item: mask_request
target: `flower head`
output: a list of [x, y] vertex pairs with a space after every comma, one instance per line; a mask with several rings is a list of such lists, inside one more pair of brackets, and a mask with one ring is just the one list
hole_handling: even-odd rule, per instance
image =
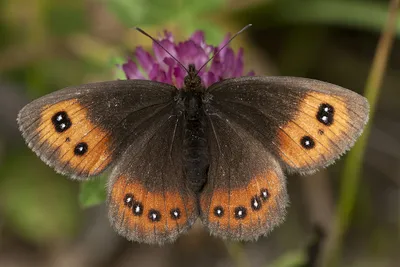
[[[137, 47], [134, 53], [136, 60], [129, 59], [121, 66], [125, 74], [127, 79], [147, 79], [172, 84], [178, 88], [182, 88], [184, 84], [184, 78], [187, 74], [186, 70], [181, 67], [176, 61], [157, 44], [153, 41], [153, 55], [146, 51], [141, 47]], [[160, 44], [185, 66], [189, 66], [189, 64], [194, 64], [197, 70], [230, 39], [229, 33], [218, 47], [206, 44], [203, 31], [197, 31], [187, 40], [176, 44], [171, 33], [164, 31], [164, 37], [159, 40]], [[243, 49], [241, 48], [236, 55], [232, 49], [228, 45], [216, 55], [212, 61], [199, 72], [203, 85], [207, 87], [216, 82], [228, 78], [243, 76]], [[254, 75], [252, 71], [246, 75], [249, 76]]]

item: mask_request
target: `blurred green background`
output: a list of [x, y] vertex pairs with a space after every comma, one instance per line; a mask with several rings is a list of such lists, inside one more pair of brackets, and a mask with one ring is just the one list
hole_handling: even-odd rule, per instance
[[[395, 40], [381, 86], [374, 88], [379, 97], [370, 127], [371, 132], [366, 144], [349, 157], [345, 156], [334, 165], [311, 176], [288, 176], [288, 188], [291, 201], [286, 222], [270, 235], [252, 243], [230, 243], [209, 236], [199, 224], [174, 244], [156, 247], [131, 243], [116, 235], [110, 227], [104, 202], [104, 183], [106, 175], [89, 184], [81, 185], [57, 174], [38, 159], [25, 145], [18, 131], [16, 120], [18, 110], [32, 99], [67, 86], [96, 81], [111, 80], [121, 76], [115, 65], [132, 52], [138, 44], [150, 48], [151, 42], [131, 28], [138, 25], [154, 36], [166, 29], [172, 31], [177, 40], [184, 40], [196, 29], [205, 30], [207, 41], [215, 45], [221, 41], [227, 32], [235, 32], [250, 22], [254, 26], [234, 40], [232, 47], [245, 47], [245, 68], [259, 75], [285, 75], [309, 77], [337, 84], [362, 94], [366, 85], [378, 42], [387, 19], [389, 0], [203, 0], [199, 1], [179, 0], [68, 0], [0, 0], [0, 266], [206, 266], [314, 266], [313, 261], [329, 263], [333, 266], [400, 266], [399, 250], [400, 246], [400, 51], [400, 19], [396, 20]], [[327, 244], [336, 238], [335, 245], [333, 250]], [[359, 181], [348, 173], [359, 173]]]

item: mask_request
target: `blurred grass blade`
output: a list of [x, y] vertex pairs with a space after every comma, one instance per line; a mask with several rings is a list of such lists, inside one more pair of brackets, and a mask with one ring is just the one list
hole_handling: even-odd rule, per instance
[[347, 157], [341, 179], [340, 197], [338, 207], [335, 215], [336, 220], [332, 230], [330, 241], [327, 245], [325, 261], [323, 266], [340, 266], [340, 248], [342, 247], [343, 237], [351, 220], [352, 214], [354, 207], [361, 174], [362, 164], [365, 152], [367, 142], [370, 132], [375, 110], [388, 60], [391, 49], [394, 41], [396, 28], [396, 20], [399, 8], [399, 0], [391, 0], [389, 10], [389, 16], [380, 38], [366, 84], [364, 93], [368, 100], [370, 105], [370, 120], [363, 134], [354, 147], [349, 153]]
[[198, 19], [197, 15], [206, 13], [219, 8], [223, 4], [223, 0], [204, 0], [200, 1], [184, 0], [171, 0], [169, 1], [161, 0], [105, 0], [108, 7], [111, 11], [115, 13], [122, 22], [129, 27], [149, 25], [159, 25], [167, 23], [170, 21], [176, 21], [180, 18], [194, 18]]
[[[238, 15], [242, 14], [248, 17], [250, 13], [253, 24], [268, 26], [272, 24], [276, 24], [280, 25], [287, 24], [292, 24], [296, 25], [300, 24], [331, 25], [341, 26], [345, 28], [355, 28], [363, 30], [376, 31], [380, 31], [385, 24], [387, 12], [387, 8], [386, 4], [378, 1], [346, 0], [318, 0], [310, 1], [288, 0], [271, 0], [259, 5], [254, 5], [245, 10], [238, 10]], [[397, 37], [400, 37], [400, 19], [395, 24], [395, 30]], [[268, 20], [263, 19], [268, 16]]]

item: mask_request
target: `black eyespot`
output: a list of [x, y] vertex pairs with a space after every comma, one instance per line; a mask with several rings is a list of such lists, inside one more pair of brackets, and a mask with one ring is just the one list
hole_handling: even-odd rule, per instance
[[124, 201], [124, 205], [129, 207], [130, 208], [131, 208], [134, 200], [134, 198], [133, 194], [127, 193], [129, 194], [126, 194], [123, 201]]
[[141, 216], [143, 213], [143, 207], [142, 203], [138, 202], [139, 201], [134, 201], [132, 204], [132, 211], [135, 216]]
[[61, 112], [57, 112], [52, 118], [52, 122], [54, 126], [56, 131], [60, 133], [65, 131], [69, 129], [70, 128], [72, 124], [70, 119], [65, 111], [59, 111]]
[[246, 208], [242, 206], [239, 206], [235, 208], [234, 213], [236, 219], [243, 219], [245, 218], [247, 214], [247, 210]]
[[161, 220], [161, 213], [158, 211], [154, 209], [151, 209], [148, 214], [148, 218], [153, 222], [157, 222]]
[[70, 137], [68, 137], [64, 140], [67, 142], [70, 142]]
[[254, 196], [251, 200], [251, 205], [252, 209], [256, 211], [261, 209], [262, 205], [262, 203], [260, 197], [256, 196]]
[[324, 133], [324, 131], [320, 129], [319, 128], [318, 133], [321, 135], [325, 134]]
[[74, 153], [75, 155], [80, 156], [84, 155], [87, 151], [88, 150], [88, 146], [87, 143], [83, 142], [80, 143], [75, 146]]
[[176, 220], [180, 218], [181, 216], [181, 212], [179, 208], [174, 208], [176, 209], [172, 209], [170, 212], [171, 218], [174, 220]]
[[334, 108], [330, 104], [324, 103], [320, 105], [320, 106], [316, 116], [318, 120], [319, 121], [325, 125], [329, 126], [330, 125], [333, 123], [334, 119], [333, 120], [334, 114]]
[[261, 189], [260, 193], [260, 197], [264, 202], [269, 198], [269, 194], [268, 190], [264, 188], [265, 189]]
[[216, 206], [214, 209], [214, 215], [217, 217], [222, 217], [224, 214], [224, 210], [222, 206]]
[[300, 142], [301, 142], [301, 145], [306, 149], [310, 149], [314, 148], [315, 144], [314, 140], [309, 136], [303, 136]]

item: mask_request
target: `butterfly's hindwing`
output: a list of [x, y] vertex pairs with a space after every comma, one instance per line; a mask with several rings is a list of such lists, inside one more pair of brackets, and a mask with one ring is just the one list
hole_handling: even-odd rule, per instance
[[172, 115], [172, 108], [162, 114], [159, 118], [153, 117], [151, 123], [146, 127], [146, 131], [136, 137], [134, 141], [122, 156], [120, 161], [111, 175], [109, 186], [109, 192], [110, 220], [117, 231], [128, 239], [153, 244], [161, 244], [174, 241], [180, 234], [188, 230], [198, 216], [196, 196], [188, 188], [183, 171], [182, 156], [183, 124], [182, 115]]
[[284, 219], [285, 211], [288, 201], [284, 176], [281, 168], [276, 160], [262, 145], [258, 140], [251, 136], [245, 128], [233, 121], [224, 113], [214, 106], [208, 110], [209, 114], [208, 138], [210, 155], [210, 163], [208, 181], [201, 195], [200, 202], [202, 222], [213, 235], [236, 240], [254, 240], [270, 231]]

